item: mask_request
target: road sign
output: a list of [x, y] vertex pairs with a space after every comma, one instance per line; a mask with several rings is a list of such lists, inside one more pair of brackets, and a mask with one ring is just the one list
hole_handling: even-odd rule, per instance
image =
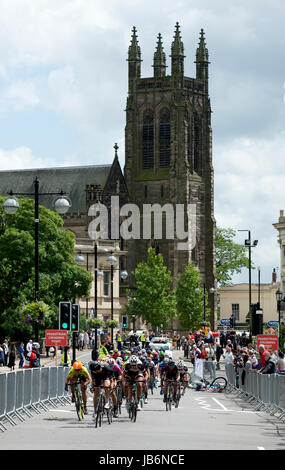
[[278, 327], [279, 323], [278, 321], [270, 321], [267, 323], [268, 327], [274, 327], [272, 328]]
[[220, 319], [220, 324], [226, 326], [226, 325], [230, 325], [230, 318], [222, 318], [224, 319]]
[[58, 347], [61, 346], [67, 346], [67, 331], [61, 330], [46, 330], [46, 346], [54, 346]]
[[279, 348], [278, 343], [278, 337], [277, 335], [273, 335], [267, 334], [269, 335], [257, 335], [257, 350], [261, 344], [265, 346], [265, 350], [266, 349], [272, 348], [274, 351], [278, 351]]

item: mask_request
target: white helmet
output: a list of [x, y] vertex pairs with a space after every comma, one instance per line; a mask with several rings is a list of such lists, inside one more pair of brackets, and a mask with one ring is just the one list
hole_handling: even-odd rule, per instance
[[184, 364], [183, 360], [179, 360], [178, 359], [177, 364], [178, 369], [183, 369], [184, 368]]
[[132, 365], [136, 365], [140, 363], [141, 363], [141, 362], [137, 356], [133, 355], [129, 358], [129, 363]]

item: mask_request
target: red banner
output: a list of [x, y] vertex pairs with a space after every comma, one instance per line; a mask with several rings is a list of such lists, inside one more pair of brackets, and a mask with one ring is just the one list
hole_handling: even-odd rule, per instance
[[257, 350], [261, 344], [265, 346], [265, 350], [266, 349], [272, 348], [274, 351], [278, 351], [279, 348], [278, 343], [278, 336], [276, 335], [257, 335]]
[[67, 331], [63, 330], [46, 330], [46, 346], [54, 346], [58, 347], [59, 346], [67, 346]]

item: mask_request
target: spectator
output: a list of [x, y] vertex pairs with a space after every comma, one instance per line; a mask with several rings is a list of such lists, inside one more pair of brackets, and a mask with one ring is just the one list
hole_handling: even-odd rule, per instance
[[11, 371], [13, 371], [15, 370], [16, 354], [16, 350], [15, 343], [11, 343], [10, 345], [10, 349], [8, 355], [9, 353], [9, 358], [8, 367], [9, 367]]
[[265, 363], [264, 367], [259, 371], [258, 372], [259, 375], [266, 374], [274, 374], [276, 371], [276, 366], [274, 360], [271, 359], [271, 355], [270, 354], [267, 350], [264, 355]]
[[26, 348], [26, 354], [28, 354], [32, 352], [32, 343], [33, 343], [32, 339], [30, 339], [27, 344], [25, 350]]
[[21, 342], [18, 348], [19, 360], [19, 368], [23, 368], [24, 360], [25, 359], [24, 352], [24, 344], [25, 343]]
[[4, 354], [4, 358], [5, 360], [4, 364], [6, 367], [8, 362], [9, 348], [8, 341], [9, 340], [5, 339], [3, 345]]
[[222, 346], [218, 343], [215, 344], [216, 361], [216, 370], [220, 370], [220, 359], [223, 354], [224, 351], [223, 350]]
[[285, 362], [284, 353], [280, 351], [278, 352], [278, 356], [277, 367], [278, 373], [283, 374], [285, 374]]
[[266, 359], [265, 358], [266, 353], [268, 353], [268, 352], [265, 348], [265, 346], [261, 344], [259, 347], [259, 353], [261, 357], [261, 368], [263, 369], [265, 366]]
[[255, 354], [252, 350], [249, 350], [248, 353], [248, 360], [250, 361], [251, 365], [252, 366], [248, 369], [251, 370], [257, 370], [259, 368], [259, 364], [257, 358]]
[[5, 366], [5, 359], [3, 345], [0, 344], [0, 364], [1, 366]]

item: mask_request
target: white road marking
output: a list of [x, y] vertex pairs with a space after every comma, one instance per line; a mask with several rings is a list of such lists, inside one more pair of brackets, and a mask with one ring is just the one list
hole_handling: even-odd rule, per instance
[[212, 397], [213, 400], [220, 406], [221, 406], [222, 409], [226, 411], [228, 411], [228, 409], [220, 402], [218, 401], [220, 400], [216, 400], [218, 399]]

